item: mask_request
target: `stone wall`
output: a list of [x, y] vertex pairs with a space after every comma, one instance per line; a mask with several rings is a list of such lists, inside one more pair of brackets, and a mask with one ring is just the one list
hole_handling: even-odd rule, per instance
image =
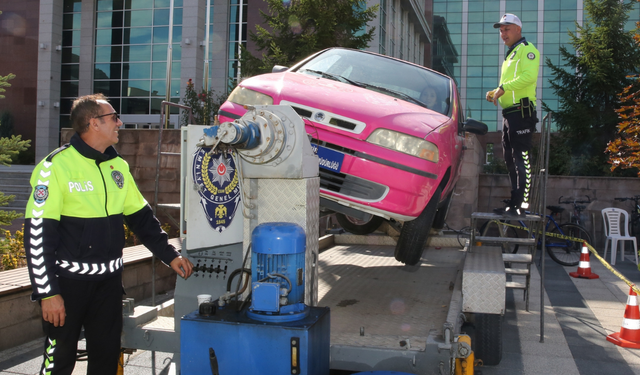
[[[557, 222], [568, 222], [573, 209], [572, 205], [559, 205], [558, 201], [560, 197], [580, 197], [589, 196], [592, 201], [583, 212], [584, 225], [595, 240], [595, 246], [603, 248], [604, 241], [603, 236], [603, 227], [601, 209], [608, 207], [617, 207], [630, 211], [629, 202], [619, 202], [614, 200], [615, 197], [626, 197], [639, 194], [640, 180], [636, 178], [587, 177], [550, 176], [548, 180], [546, 206], [554, 205], [566, 208]], [[502, 200], [510, 198], [510, 185], [507, 175], [499, 175], [481, 174], [479, 180], [478, 210], [484, 212], [492, 212], [493, 208], [503, 206]]]
[[463, 157], [461, 174], [454, 191], [451, 205], [446, 222], [448, 226], [455, 229], [459, 229], [469, 225], [469, 219], [472, 212], [477, 211], [477, 206], [479, 201], [478, 192], [479, 182], [478, 177], [482, 170], [482, 162], [484, 159], [484, 153], [483, 148], [477, 137], [470, 133], [466, 133], [465, 145], [466, 149]]

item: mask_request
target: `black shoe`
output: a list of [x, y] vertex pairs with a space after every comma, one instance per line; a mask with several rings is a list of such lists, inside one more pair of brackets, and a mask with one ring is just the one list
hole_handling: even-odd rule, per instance
[[509, 216], [520, 217], [525, 217], [526, 215], [525, 210], [514, 206], [510, 206], [505, 209], [505, 214]]

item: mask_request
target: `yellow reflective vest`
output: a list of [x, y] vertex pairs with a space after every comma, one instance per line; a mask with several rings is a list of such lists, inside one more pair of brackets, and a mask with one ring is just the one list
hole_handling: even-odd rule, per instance
[[531, 103], [536, 104], [536, 91], [539, 68], [540, 54], [533, 44], [527, 42], [525, 38], [522, 38], [511, 47], [508, 51], [502, 66], [501, 73], [500, 84], [505, 92], [498, 100], [503, 109], [519, 104], [521, 98], [529, 97]]
[[123, 263], [122, 258], [125, 237], [123, 225], [125, 221], [143, 243], [165, 263], [169, 264], [179, 254], [167, 241], [167, 235], [161, 228], [151, 209], [137, 187], [127, 164], [111, 146], [103, 154], [88, 145], [75, 133], [70, 143], [54, 151], [36, 166], [31, 177], [32, 193], [26, 206], [24, 243], [33, 291], [32, 299], [37, 300], [59, 293], [56, 275], [81, 280], [102, 280], [122, 272]]

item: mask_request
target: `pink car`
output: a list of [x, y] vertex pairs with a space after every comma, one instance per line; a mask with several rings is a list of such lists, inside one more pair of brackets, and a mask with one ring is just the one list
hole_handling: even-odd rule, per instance
[[487, 133], [487, 126], [474, 120], [464, 121], [455, 84], [451, 78], [421, 66], [374, 53], [340, 48], [331, 48], [314, 54], [291, 68], [276, 66], [273, 73], [256, 76], [242, 81], [220, 108], [220, 121], [231, 121], [245, 114], [244, 105], [288, 104], [303, 118], [313, 146], [320, 159], [321, 205], [324, 211], [334, 211], [344, 229], [357, 234], [365, 234], [375, 231], [384, 219], [403, 223], [395, 254], [397, 260], [412, 265], [419, 261], [431, 228], [443, 228], [454, 186], [460, 173], [465, 131], [481, 134]]

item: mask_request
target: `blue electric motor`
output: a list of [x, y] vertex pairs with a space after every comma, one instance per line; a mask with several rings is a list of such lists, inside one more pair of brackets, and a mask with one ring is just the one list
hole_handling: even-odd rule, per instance
[[259, 224], [252, 233], [252, 303], [247, 313], [249, 317], [256, 320], [274, 322], [284, 322], [304, 319], [309, 313], [308, 307], [304, 305], [305, 260], [306, 238], [303, 228], [293, 223], [274, 222]]

